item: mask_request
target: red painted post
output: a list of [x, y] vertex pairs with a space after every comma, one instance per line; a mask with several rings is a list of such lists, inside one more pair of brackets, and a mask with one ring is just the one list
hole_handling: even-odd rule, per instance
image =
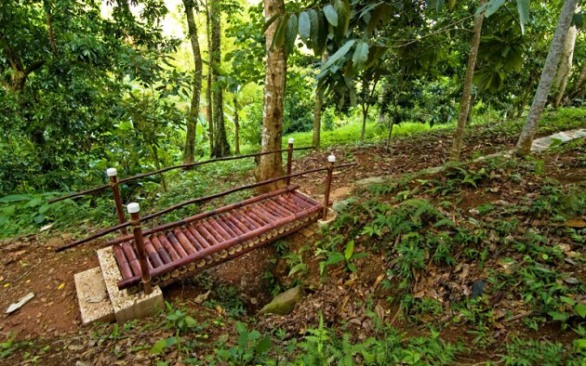
[[[116, 207], [116, 211], [118, 218], [120, 224], [125, 223], [126, 221], [125, 215], [123, 210], [122, 201], [120, 193], [118, 184], [117, 171], [115, 168], [110, 168], [106, 170], [106, 172], [109, 178], [109, 184], [112, 189]], [[127, 235], [127, 230], [125, 227], [120, 229], [121, 235]]]
[[327, 173], [325, 190], [324, 197], [324, 205], [322, 213], [322, 220], [326, 220], [328, 211], [328, 208], [330, 204], [330, 195], [332, 179], [333, 171], [335, 163], [336, 157], [332, 154], [328, 156], [329, 167], [328, 165], [327, 169]]
[[[294, 140], [293, 138], [289, 138], [288, 142], [287, 159], [287, 171], [286, 175], [290, 177], [291, 174], [292, 166], [293, 146]], [[286, 185], [290, 185], [291, 178], [289, 177], [286, 180]]]
[[140, 265], [142, 281], [144, 288], [144, 292], [149, 295], [152, 291], [151, 280], [150, 271], [149, 273], [146, 257], [146, 252], [144, 244], [144, 239], [142, 234], [140, 217], [139, 213], [140, 207], [138, 203], [128, 203], [127, 209], [131, 217], [130, 222], [132, 226], [136, 251], [137, 251], [137, 258]]

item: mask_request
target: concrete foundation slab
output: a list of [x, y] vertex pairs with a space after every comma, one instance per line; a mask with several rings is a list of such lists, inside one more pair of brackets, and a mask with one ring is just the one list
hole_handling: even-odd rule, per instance
[[164, 303], [161, 289], [157, 286], [153, 287], [152, 293], [147, 295], [141, 291], [135, 294], [131, 294], [126, 290], [119, 290], [117, 284], [122, 279], [111, 246], [97, 251], [99, 261], [102, 271], [106, 288], [113, 308], [116, 321], [122, 323], [127, 321], [152, 315], [159, 309], [163, 309]]
[[75, 274], [74, 278], [83, 326], [97, 321], [104, 322], [112, 322], [115, 318], [114, 311], [110, 302], [100, 267], [97, 267]]

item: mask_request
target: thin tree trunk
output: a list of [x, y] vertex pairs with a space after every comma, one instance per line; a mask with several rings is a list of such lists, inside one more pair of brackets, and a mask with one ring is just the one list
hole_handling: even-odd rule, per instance
[[238, 95], [236, 92], [233, 97], [234, 109], [234, 118], [235, 140], [235, 153], [236, 155], [240, 154], [239, 130], [239, 118], [238, 111], [239, 113]]
[[[474, 74], [478, 53], [484, 17], [484, 12], [476, 16], [473, 29], [473, 34], [470, 43], [470, 48], [462, 96], [456, 130], [454, 136], [454, 140], [451, 155], [452, 160], [459, 160], [464, 132], [465, 127], [469, 116], [471, 104], [471, 94]], [[487, 0], [481, 0], [479, 6], [482, 6]]]
[[572, 86], [572, 91], [569, 97], [570, 100], [575, 98], [578, 97], [583, 98], [586, 94], [586, 61], [584, 61], [582, 67], [582, 68], [577, 81], [575, 82], [573, 88]]
[[183, 157], [184, 164], [188, 164], [194, 162], [195, 158], [196, 131], [199, 112], [199, 107], [202, 82], [202, 71], [203, 67], [200, 48], [193, 10], [193, 3], [188, 0], [183, 0], [187, 20], [189, 37], [191, 42], [194, 65], [193, 88], [190, 109], [187, 121], [187, 126], [185, 147]]
[[313, 134], [312, 143], [315, 148], [318, 149], [320, 148], [321, 136], [321, 124], [322, 112], [323, 100], [322, 93], [316, 86], [315, 93], [315, 99], [313, 121]]
[[211, 27], [211, 6], [209, 2], [213, 0], [208, 0], [206, 4], [206, 31], [208, 51], [208, 66], [206, 96], [207, 107], [206, 112], [206, 116], [208, 124], [208, 128], [209, 150], [211, 155], [213, 148], [214, 141], [213, 114], [212, 87], [212, 41], [211, 36], [212, 32]]
[[569, 30], [571, 21], [577, 6], [578, 0], [565, 0], [561, 11], [556, 29], [541, 76], [539, 84], [526, 120], [526, 122], [518, 140], [515, 151], [517, 155], [523, 156], [530, 153], [533, 139], [537, 131], [540, 116], [545, 106], [558, 66], [560, 60], [565, 36]]
[[223, 107], [223, 89], [220, 84], [220, 77], [219, 73], [221, 62], [221, 15], [219, 7], [219, 0], [212, 0], [210, 11], [211, 9], [212, 45], [211, 52], [212, 80], [213, 126], [214, 132], [213, 147], [211, 156], [216, 158], [223, 157], [230, 155], [230, 148], [226, 134]]
[[360, 142], [362, 144], [364, 144], [365, 136], [366, 124], [368, 113], [368, 107], [363, 103], [361, 107], [362, 113], [362, 124]]
[[[264, 95], [263, 118], [261, 142], [261, 147], [262, 151], [268, 151], [281, 149], [282, 143], [282, 124], [284, 109], [283, 105], [286, 79], [286, 58], [284, 47], [271, 47], [278, 22], [273, 22], [268, 28], [265, 33], [266, 39], [266, 74]], [[269, 154], [261, 157], [259, 163], [257, 180], [265, 180], [282, 175], [282, 158], [281, 154]], [[276, 15], [283, 14], [285, 9], [283, 0], [264, 0], [264, 8], [265, 20], [268, 21]], [[267, 191], [275, 188], [280, 184], [276, 184], [269, 186], [264, 186], [260, 191]]]
[[57, 54], [57, 48], [54, 34], [52, 24], [52, 20], [51, 5], [49, 0], [44, 0], [45, 19], [46, 23], [49, 42], [53, 54]]
[[578, 31], [576, 25], [571, 26], [565, 38], [561, 60], [553, 86], [554, 92], [552, 95], [554, 99], [553, 105], [556, 110], [561, 105], [567, 86], [570, 77], [576, 40]]

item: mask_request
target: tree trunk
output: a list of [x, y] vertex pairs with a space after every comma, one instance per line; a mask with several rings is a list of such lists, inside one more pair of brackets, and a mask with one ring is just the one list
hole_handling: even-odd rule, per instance
[[314, 113], [313, 120], [313, 134], [312, 143], [315, 148], [318, 149], [320, 148], [321, 136], [321, 121], [322, 113], [323, 97], [321, 92], [316, 86], [315, 95]]
[[576, 98], [576, 97], [583, 98], [586, 96], [586, 61], [584, 61], [582, 67], [580, 74], [577, 81], [575, 82], [573, 87], [572, 88], [572, 92], [569, 97], [570, 100]]
[[[284, 109], [283, 105], [286, 79], [286, 58], [284, 47], [271, 47], [276, 30], [278, 22], [273, 22], [268, 28], [265, 33], [266, 37], [266, 74], [264, 96], [263, 119], [261, 143], [262, 151], [281, 150], [282, 140], [282, 124]], [[265, 180], [282, 175], [282, 158], [281, 154], [269, 154], [261, 156], [258, 171], [257, 179]], [[284, 0], [264, 0], [264, 8], [265, 20], [268, 21], [276, 15], [285, 13]], [[267, 191], [275, 188], [278, 184], [261, 187], [260, 191]]]
[[561, 11], [556, 29], [541, 76], [540, 81], [524, 126], [517, 143], [515, 153], [522, 156], [529, 154], [530, 152], [533, 139], [537, 131], [539, 119], [545, 105], [560, 60], [565, 36], [570, 28], [570, 24], [577, 6], [578, 0], [565, 0]]
[[554, 93], [552, 93], [553, 101], [553, 105], [555, 109], [559, 108], [562, 102], [567, 86], [570, 77], [576, 40], [578, 31], [576, 25], [571, 26], [565, 38], [561, 60], [556, 77], [553, 84]]
[[[470, 48], [464, 84], [456, 130], [454, 136], [454, 140], [451, 155], [452, 160], [459, 160], [461, 150], [464, 131], [469, 115], [471, 104], [471, 94], [475, 68], [479, 49], [484, 13], [481, 13], [476, 16], [473, 29], [473, 34], [470, 43]], [[479, 6], [482, 6], [487, 0], [481, 0]]]
[[361, 107], [362, 113], [362, 124], [360, 142], [362, 144], [364, 144], [365, 137], [366, 123], [368, 115], [368, 107], [363, 103]]
[[212, 34], [211, 62], [212, 70], [212, 82], [213, 126], [214, 133], [213, 140], [213, 147], [211, 156], [217, 158], [224, 157], [230, 155], [230, 147], [227, 140], [224, 118], [223, 107], [223, 89], [220, 84], [220, 77], [219, 73], [221, 62], [221, 15], [219, 7], [219, 0], [212, 0], [210, 11]]
[[202, 70], [203, 68], [199, 42], [198, 39], [197, 29], [194, 18], [192, 1], [187, 0], [183, 0], [188, 27], [188, 31], [191, 44], [194, 62], [193, 90], [192, 95], [190, 109], [187, 121], [187, 126], [185, 147], [183, 157], [184, 164], [188, 164], [194, 162], [195, 156], [196, 133], [199, 110], [200, 97], [202, 84]]
[[239, 94], [235, 93], [233, 98], [234, 108], [234, 118], [235, 140], [235, 154], [240, 154], [239, 133], [239, 118], [238, 111], [239, 113], [238, 95]]
[[208, 124], [208, 128], [209, 150], [211, 155], [213, 148], [214, 140], [213, 117], [212, 86], [212, 43], [211, 36], [212, 32], [211, 27], [211, 9], [210, 0], [208, 0], [206, 4], [206, 31], [208, 51], [208, 66], [206, 96], [207, 107], [206, 112], [206, 116]]
[[54, 33], [53, 31], [52, 20], [51, 5], [49, 0], [45, 0], [43, 1], [45, 13], [45, 20], [47, 28], [49, 43], [51, 47], [53, 54], [57, 54], [57, 48]]

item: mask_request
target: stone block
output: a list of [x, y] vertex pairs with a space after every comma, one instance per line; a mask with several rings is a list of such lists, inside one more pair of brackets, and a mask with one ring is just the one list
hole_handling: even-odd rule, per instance
[[114, 311], [110, 301], [102, 275], [100, 267], [97, 267], [75, 274], [74, 278], [83, 326], [97, 321], [104, 322], [110, 322], [115, 320]]
[[118, 323], [123, 323], [134, 319], [146, 317], [155, 314], [158, 309], [163, 309], [164, 303], [161, 289], [157, 286], [153, 286], [153, 291], [148, 295], [141, 291], [134, 293], [129, 293], [128, 290], [119, 290], [117, 284], [122, 278], [115, 259], [112, 248], [110, 247], [98, 250], [98, 257], [102, 271], [106, 288], [114, 311], [115, 318]]

